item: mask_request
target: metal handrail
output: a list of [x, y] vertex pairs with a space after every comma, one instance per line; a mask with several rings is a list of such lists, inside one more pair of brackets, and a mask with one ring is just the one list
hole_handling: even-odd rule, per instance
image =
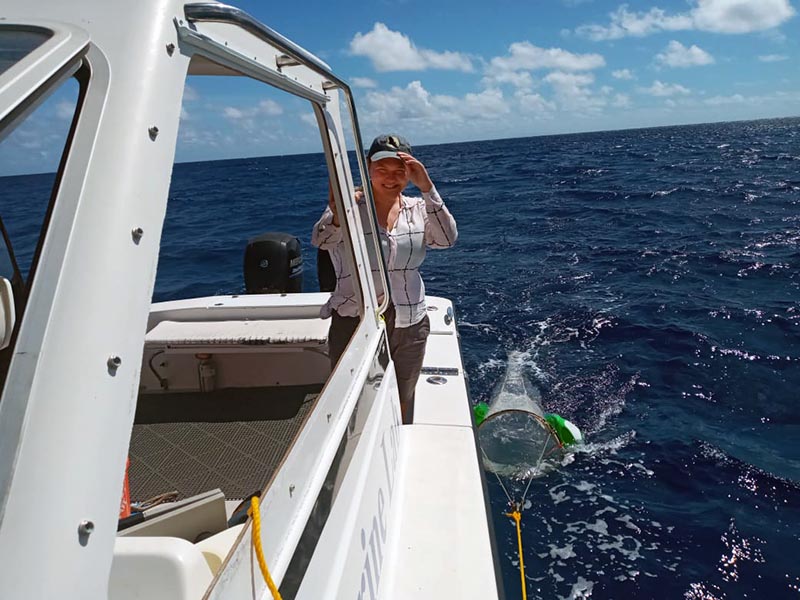
[[186, 19], [191, 22], [216, 22], [234, 24], [273, 46], [317, 73], [324, 76], [333, 84], [344, 92], [350, 114], [355, 140], [357, 157], [368, 208], [375, 233], [373, 240], [379, 260], [379, 268], [384, 286], [384, 297], [378, 308], [380, 313], [385, 311], [391, 298], [391, 290], [385, 266], [382, 246], [380, 242], [379, 229], [370, 180], [362, 143], [355, 103], [350, 86], [331, 71], [330, 67], [313, 55], [290, 40], [263, 24], [241, 9], [220, 3], [201, 2], [184, 5]]
[[311, 68], [316, 72], [325, 76], [338, 85], [342, 86], [346, 84], [332, 73], [330, 67], [313, 55], [290, 40], [263, 24], [241, 9], [231, 6], [214, 2], [200, 2], [185, 4], [184, 10], [187, 20], [191, 22], [217, 22], [233, 24], [238, 26], [259, 38], [271, 44], [289, 56]]

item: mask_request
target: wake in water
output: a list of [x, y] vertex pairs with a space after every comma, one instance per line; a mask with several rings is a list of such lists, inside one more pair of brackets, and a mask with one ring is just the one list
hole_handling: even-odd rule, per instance
[[[521, 412], [525, 417], [514, 419], [491, 431], [492, 437], [478, 431], [482, 447], [491, 437], [491, 455], [496, 459], [486, 467], [500, 476], [515, 500], [526, 499], [521, 506], [529, 597], [586, 598], [597, 592], [611, 576], [615, 582], [649, 580], [676, 570], [678, 559], [663, 547], [662, 539], [672, 531], [647, 515], [647, 511], [625, 499], [626, 494], [617, 492], [614, 482], [620, 475], [624, 480], [648, 481], [654, 473], [641, 462], [620, 459], [617, 454], [635, 443], [636, 435], [632, 430], [609, 439], [603, 435], [624, 406], [626, 397], [639, 382], [636, 377], [622, 382], [618, 369], [612, 365], [593, 375], [577, 375], [561, 379], [550, 373], [542, 373], [537, 361], [543, 347], [551, 341], [548, 336], [536, 336], [528, 352], [509, 352], [505, 369], [491, 396], [488, 415]], [[571, 419], [580, 420], [583, 429], [592, 431], [590, 439], [561, 453], [542, 443], [542, 417], [555, 408]], [[515, 568], [520, 566], [513, 535], [510, 531], [505, 547], [507, 558]], [[488, 368], [496, 369], [502, 364], [494, 360]], [[546, 403], [539, 385], [546, 389]]]

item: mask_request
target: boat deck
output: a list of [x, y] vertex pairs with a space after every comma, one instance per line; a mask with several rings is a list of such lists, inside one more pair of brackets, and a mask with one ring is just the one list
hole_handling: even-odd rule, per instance
[[400, 458], [399, 497], [390, 527], [393, 532], [388, 544], [379, 597], [383, 600], [437, 600], [441, 598], [460, 598], [489, 599], [498, 597], [498, 583], [496, 579], [492, 545], [492, 533], [487, 518], [473, 430], [468, 427], [413, 424], [401, 427], [404, 450]]
[[174, 393], [140, 394], [130, 446], [130, 482], [131, 500], [136, 502], [170, 491], [178, 491], [180, 498], [189, 497], [219, 487], [228, 500], [242, 499], [263, 489], [278, 467], [314, 403], [321, 385], [224, 389], [206, 393]]

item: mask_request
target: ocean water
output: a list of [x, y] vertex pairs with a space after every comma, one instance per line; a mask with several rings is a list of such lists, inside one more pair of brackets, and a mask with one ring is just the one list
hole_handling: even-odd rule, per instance
[[[562, 414], [582, 427], [588, 443], [567, 462], [532, 484], [522, 519], [528, 598], [798, 598], [800, 578], [800, 318], [800, 119], [775, 120], [662, 128], [427, 146], [417, 150], [458, 222], [461, 236], [454, 249], [429, 252], [423, 272], [429, 294], [451, 297], [456, 304], [473, 401], [487, 401], [505, 369], [509, 353], [523, 357], [525, 374], [539, 388], [545, 409]], [[309, 244], [310, 228], [327, 201], [326, 169], [320, 154], [184, 164], [175, 167], [154, 299], [158, 300], [243, 291], [241, 268], [245, 240], [266, 230], [297, 234], [304, 246], [307, 290], [315, 290], [315, 254]], [[3, 178], [2, 216], [14, 239], [35, 239], [36, 210], [15, 200], [46, 192], [53, 176]], [[521, 598], [515, 532], [500, 485], [489, 476], [492, 515], [507, 598]], [[16, 247], [23, 267], [31, 261], [32, 244]]]

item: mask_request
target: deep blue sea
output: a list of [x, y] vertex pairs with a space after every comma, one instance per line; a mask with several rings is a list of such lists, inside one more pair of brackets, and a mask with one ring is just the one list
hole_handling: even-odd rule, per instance
[[[421, 147], [417, 151], [458, 222], [461, 237], [453, 250], [429, 252], [423, 272], [429, 294], [450, 297], [456, 304], [473, 401], [487, 401], [504, 371], [509, 351], [523, 352], [527, 376], [540, 388], [545, 409], [572, 419], [584, 430], [588, 443], [568, 464], [533, 482], [522, 521], [528, 598], [731, 598], [798, 598], [800, 586], [800, 144], [800, 118], [527, 138]], [[288, 231], [298, 236], [305, 247], [306, 290], [315, 290], [315, 255], [309, 243], [311, 226], [327, 201], [326, 169], [321, 154], [176, 164], [157, 279], [155, 300], [243, 291], [241, 264], [246, 239], [264, 231]], [[521, 598], [515, 534], [499, 484], [488, 479], [501, 566], [508, 599]], [[6, 199], [33, 195], [50, 184], [52, 175], [2, 179], [3, 219], [19, 238], [30, 234], [29, 211]]]

